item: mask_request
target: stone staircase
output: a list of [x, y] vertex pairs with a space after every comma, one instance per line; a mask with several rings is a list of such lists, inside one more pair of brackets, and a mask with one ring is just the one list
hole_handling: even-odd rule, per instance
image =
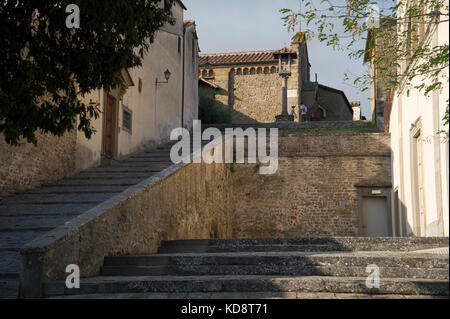
[[93, 168], [82, 172], [75, 176], [0, 200], [0, 298], [17, 298], [18, 292], [20, 265], [21, 260], [19, 250], [27, 243], [43, 235], [56, 227], [64, 224], [72, 219], [144, 180], [171, 166], [170, 151], [172, 144], [167, 144], [156, 149], [133, 154], [123, 159], [113, 166]]
[[[80, 289], [68, 290], [63, 282], [51, 283], [45, 286], [46, 296], [52, 298], [182, 298], [229, 298], [233, 299], [260, 298], [405, 298], [449, 298], [449, 255], [431, 251], [424, 253], [418, 250], [448, 247], [448, 238], [297, 238], [293, 239], [241, 239], [173, 241], [163, 242], [158, 254], [142, 256], [105, 257], [101, 277], [82, 279]], [[380, 273], [380, 288], [368, 288], [365, 283], [368, 275], [366, 271], [368, 265], [378, 265]]]

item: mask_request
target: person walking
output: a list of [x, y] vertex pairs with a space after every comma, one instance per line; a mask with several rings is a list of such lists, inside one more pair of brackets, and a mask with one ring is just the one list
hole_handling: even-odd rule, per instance
[[306, 105], [302, 102], [301, 103], [300, 110], [301, 116], [300, 114], [301, 122], [306, 122], [307, 120], [307, 113], [308, 109]]
[[292, 106], [290, 113], [290, 116], [294, 116], [295, 118], [295, 106]]

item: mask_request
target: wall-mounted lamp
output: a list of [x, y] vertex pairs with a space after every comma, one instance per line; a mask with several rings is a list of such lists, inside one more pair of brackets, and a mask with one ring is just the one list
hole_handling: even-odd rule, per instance
[[163, 81], [158, 81], [158, 78], [156, 78], [156, 84], [166, 84], [168, 83], [171, 76], [171, 72], [167, 69], [164, 73], [164, 74], [166, 81], [162, 82]]

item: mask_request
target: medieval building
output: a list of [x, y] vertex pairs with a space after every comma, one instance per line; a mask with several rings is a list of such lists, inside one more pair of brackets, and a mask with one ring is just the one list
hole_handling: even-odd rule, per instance
[[[310, 81], [310, 67], [306, 40], [303, 36], [293, 41], [291, 47], [280, 50], [259, 51], [200, 55], [199, 67], [200, 87], [210, 87], [210, 91], [214, 91], [215, 99], [232, 109], [233, 123], [252, 123], [256, 122], [267, 123], [275, 121], [275, 117], [282, 113], [282, 80], [279, 75], [279, 62], [275, 55], [281, 51], [290, 54], [292, 60], [292, 75], [288, 81], [288, 106], [296, 106], [296, 113], [301, 102], [308, 106], [307, 118], [312, 121], [344, 121], [353, 119], [353, 110], [344, 92], [319, 84], [316, 77], [315, 81]], [[296, 116], [297, 122], [300, 117]]]

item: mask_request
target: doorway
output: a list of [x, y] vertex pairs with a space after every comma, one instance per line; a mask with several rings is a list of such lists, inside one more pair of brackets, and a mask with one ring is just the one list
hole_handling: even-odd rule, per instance
[[417, 236], [426, 236], [426, 219], [425, 206], [424, 185], [423, 180], [424, 176], [423, 171], [423, 150], [421, 128], [421, 123], [419, 120], [412, 130], [412, 189], [414, 213], [414, 234]]
[[362, 224], [361, 222], [362, 230], [362, 235], [365, 237], [391, 237], [388, 206], [388, 201], [386, 197], [364, 197], [362, 203]]
[[107, 158], [112, 159], [114, 158], [114, 117], [116, 105], [117, 100], [111, 95], [107, 93], [105, 112], [105, 122], [104, 145], [104, 154]]

